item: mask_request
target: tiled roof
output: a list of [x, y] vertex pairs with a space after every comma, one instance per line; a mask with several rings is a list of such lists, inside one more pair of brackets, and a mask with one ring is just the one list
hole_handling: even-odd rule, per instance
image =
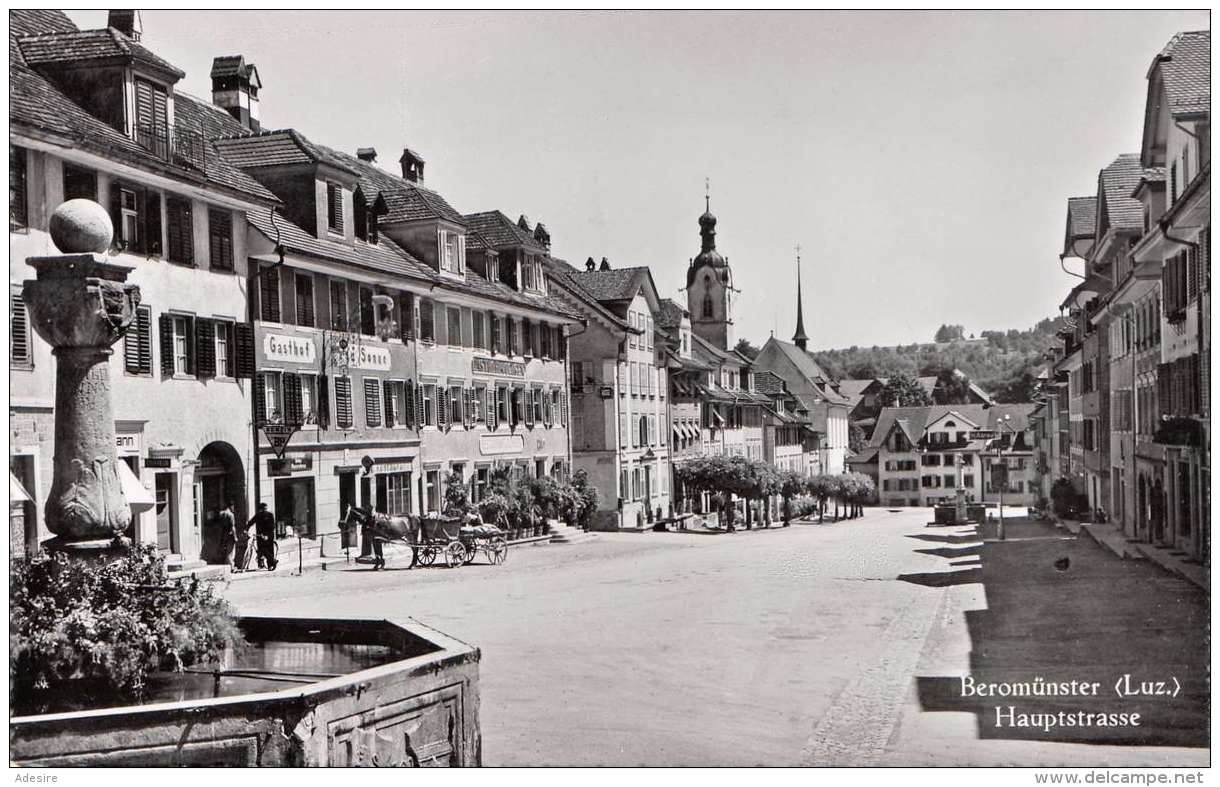
[[1098, 201], [1104, 199], [1104, 206], [1100, 206], [1108, 222], [1108, 226], [1117, 229], [1128, 229], [1143, 230], [1143, 204], [1131, 196], [1143, 176], [1143, 168], [1140, 163], [1140, 154], [1122, 154], [1099, 173]]
[[1170, 41], [1154, 61], [1150, 71], [1160, 64], [1170, 111], [1175, 117], [1210, 112], [1210, 30], [1179, 33]]
[[181, 79], [185, 73], [135, 41], [113, 28], [92, 30], [50, 33], [20, 38], [19, 44], [26, 63], [31, 66], [56, 65], [105, 60], [128, 62], [138, 61]]
[[541, 254], [546, 253], [546, 249], [529, 233], [498, 210], [469, 214], [463, 217], [467, 226], [473, 228], [495, 249], [511, 246], [523, 246], [529, 251]]
[[440, 289], [452, 289], [456, 291], [470, 293], [531, 309], [536, 309], [569, 318], [582, 319], [582, 315], [565, 304], [559, 297], [549, 294], [545, 295], [527, 294], [519, 292], [502, 282], [490, 282], [468, 267], [466, 273], [465, 287], [460, 287], [450, 284], [442, 278], [437, 286]]
[[221, 56], [214, 58], [212, 67], [209, 75], [211, 79], [234, 76], [248, 77], [252, 71], [258, 73], [254, 63], [245, 63], [243, 55], [231, 55], [229, 56]]
[[[172, 167], [129, 137], [91, 114], [71, 100], [40, 74], [25, 65], [20, 49], [15, 42], [21, 36], [53, 29], [72, 30], [72, 23], [60, 13], [41, 11], [11, 11], [10, 16], [10, 129], [28, 129], [30, 133], [55, 138], [63, 145], [75, 147], [140, 168], [164, 172], [168, 169], [171, 176], [194, 182], [207, 182], [260, 202], [279, 203], [278, 199], [250, 177], [226, 162], [211, 147], [205, 152], [203, 173], [194, 168]], [[175, 130], [211, 137], [211, 122], [203, 120], [212, 113], [198, 108], [199, 100], [175, 91]]]
[[954, 411], [979, 424], [981, 429], [1008, 431], [1008, 427], [998, 427], [998, 421], [1007, 414], [1011, 419], [1005, 423], [1018, 433], [1028, 429], [1028, 419], [1035, 406], [1031, 403], [1015, 404], [998, 404], [990, 406], [975, 404], [938, 405], [922, 407], [883, 408], [869, 443], [873, 447], [880, 447], [895, 425], [902, 427], [914, 444], [922, 438], [925, 426]]
[[567, 278], [575, 283], [600, 302], [628, 300], [634, 298], [649, 275], [649, 269], [644, 266], [603, 271], [576, 271], [567, 274]]
[[[388, 223], [434, 219], [443, 219], [464, 227], [468, 222], [438, 193], [388, 172], [373, 164], [341, 151], [316, 144], [317, 148], [358, 175], [361, 189], [367, 198], [372, 200], [376, 194], [381, 194], [386, 203], [388, 212], [379, 218], [382, 223]], [[471, 249], [468, 238], [467, 247]]]
[[774, 342], [777, 347], [788, 357], [800, 373], [818, 387], [824, 397], [828, 402], [836, 404], [848, 404], [849, 400], [831, 387], [829, 383], [829, 378], [809, 352], [802, 350], [793, 344], [771, 337], [767, 343]]
[[1074, 197], [1068, 199], [1068, 215], [1069, 233], [1072, 238], [1086, 238], [1093, 237], [1096, 227], [1096, 209], [1097, 203], [1095, 195], [1086, 197]]
[[294, 129], [260, 131], [217, 140], [216, 144], [234, 165], [244, 168], [252, 168], [307, 163], [322, 163], [355, 175], [359, 174], [345, 162], [332, 155], [328, 149], [314, 144]]
[[879, 451], [878, 447], [866, 446], [858, 453], [853, 456], [847, 458], [845, 461], [849, 464], [857, 465], [862, 464], [871, 464], [876, 462]]
[[381, 236], [377, 244], [357, 242], [353, 245], [315, 237], [282, 216], [277, 216], [273, 224], [268, 212], [257, 211], [248, 213], [248, 221], [270, 240], [277, 240], [290, 251], [353, 265], [377, 272], [399, 275], [417, 280], [435, 282], [438, 278], [428, 266], [416, 259], [388, 238]]
[[744, 365], [742, 359], [735, 354], [720, 349], [712, 345], [697, 334], [691, 333], [692, 349], [696, 349], [700, 350], [712, 360], [719, 363], [729, 362]]
[[602, 318], [621, 330], [628, 331], [636, 330], [613, 312], [608, 309], [591, 293], [586, 290], [571, 277], [576, 272], [575, 268], [564, 260], [547, 256], [544, 261], [551, 283], [564, 291], [571, 293], [572, 297], [582, 303], [587, 308], [595, 312]]
[[680, 327], [682, 318], [687, 314], [686, 310], [671, 299], [667, 298], [660, 299], [660, 306], [657, 318], [657, 325], [664, 329], [671, 329]]
[[771, 394], [780, 394], [785, 393], [785, 388], [783, 379], [770, 370], [759, 372], [754, 373], [754, 383], [755, 389], [761, 392]]

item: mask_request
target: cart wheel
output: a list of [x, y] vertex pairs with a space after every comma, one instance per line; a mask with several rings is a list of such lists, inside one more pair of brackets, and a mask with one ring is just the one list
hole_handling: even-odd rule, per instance
[[467, 565], [473, 563], [477, 554], [478, 550], [474, 543], [464, 545], [466, 549], [466, 557], [464, 563]]
[[430, 566], [434, 564], [438, 554], [437, 548], [433, 546], [426, 546], [418, 549], [418, 561], [421, 566]]
[[492, 565], [501, 565], [506, 561], [508, 550], [508, 545], [506, 540], [502, 537], [497, 537], [492, 540], [487, 548], [487, 554]]
[[455, 568], [463, 565], [466, 561], [467, 553], [465, 548], [460, 541], [453, 541], [445, 549], [445, 557], [446, 565], [450, 568]]

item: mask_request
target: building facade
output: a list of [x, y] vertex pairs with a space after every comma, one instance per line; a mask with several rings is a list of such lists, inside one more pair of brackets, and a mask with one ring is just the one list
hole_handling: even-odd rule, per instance
[[54, 362], [47, 346], [31, 328], [21, 297], [22, 281], [34, 278], [27, 257], [58, 254], [47, 234], [49, 216], [65, 199], [92, 199], [108, 209], [116, 232], [109, 260], [132, 268], [129, 280], [141, 289], [137, 318], [111, 355], [110, 368], [119, 455], [125, 467], [125, 491], [133, 507], [132, 539], [157, 545], [175, 569], [210, 558], [209, 521], [231, 500], [239, 518], [248, 515], [252, 498], [252, 457], [249, 416], [253, 400], [254, 340], [247, 322], [247, 215], [267, 213], [281, 201], [259, 183], [221, 158], [212, 143], [232, 120], [228, 113], [174, 89], [184, 73], [154, 54], [130, 19], [115, 19], [110, 30], [81, 30], [56, 11], [10, 13], [10, 328], [10, 469], [32, 498], [23, 511], [24, 544], [29, 552], [49, 536], [41, 512], [50, 488], [53, 441]]

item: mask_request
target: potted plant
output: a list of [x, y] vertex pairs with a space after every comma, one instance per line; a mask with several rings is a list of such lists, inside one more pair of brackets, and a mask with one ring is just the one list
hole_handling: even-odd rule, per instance
[[93, 704], [141, 699], [153, 674], [222, 664], [226, 652], [240, 649], [244, 643], [226, 601], [214, 592], [212, 585], [196, 579], [168, 583], [164, 560], [154, 545], [136, 544], [116, 560], [102, 564], [71, 560], [62, 553], [41, 554], [27, 561], [13, 561], [10, 570], [10, 666], [15, 698], [20, 698], [24, 713], [44, 713], [45, 707], [67, 696]]

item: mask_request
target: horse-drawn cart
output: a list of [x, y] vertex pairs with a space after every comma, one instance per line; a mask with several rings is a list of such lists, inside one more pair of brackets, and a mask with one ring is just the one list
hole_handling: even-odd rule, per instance
[[489, 563], [493, 565], [503, 564], [507, 557], [508, 546], [504, 531], [493, 525], [484, 524], [476, 518], [468, 520], [458, 517], [449, 517], [442, 515], [430, 515], [420, 518], [417, 559], [420, 564], [426, 566], [434, 564], [441, 557], [450, 568], [474, 562], [479, 550], [483, 552]]
[[452, 517], [434, 513], [419, 517], [413, 515], [390, 516], [361, 507], [349, 506], [339, 524], [340, 530], [344, 532], [357, 524], [373, 543], [374, 569], [384, 568], [385, 564], [381, 546], [386, 542], [408, 545], [412, 550], [412, 565], [431, 566], [440, 558], [450, 568], [472, 563], [479, 552], [483, 552], [489, 564], [502, 565], [507, 558], [508, 546], [505, 531], [495, 526], [482, 523], [478, 516]]

